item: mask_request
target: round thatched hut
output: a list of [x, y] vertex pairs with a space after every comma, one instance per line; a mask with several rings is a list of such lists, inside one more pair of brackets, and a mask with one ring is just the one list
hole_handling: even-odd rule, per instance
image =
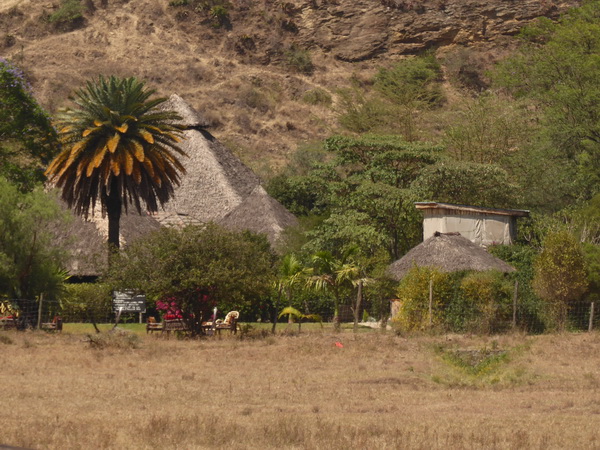
[[436, 232], [434, 235], [412, 249], [404, 256], [390, 265], [387, 272], [393, 278], [400, 281], [413, 266], [434, 267], [444, 272], [453, 272], [467, 270], [481, 271], [492, 270], [497, 270], [501, 272], [515, 272], [514, 268], [505, 262], [487, 252], [484, 248], [480, 247], [458, 233], [444, 233]]

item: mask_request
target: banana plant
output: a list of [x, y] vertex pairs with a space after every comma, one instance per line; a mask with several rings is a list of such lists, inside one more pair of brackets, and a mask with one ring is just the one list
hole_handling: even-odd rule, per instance
[[[311, 273], [311, 269], [304, 266], [300, 260], [294, 254], [287, 254], [282, 260], [279, 270], [279, 275], [278, 280], [273, 284], [277, 291], [277, 298], [275, 306], [275, 310], [276, 312], [279, 308], [282, 296], [285, 294], [289, 307], [292, 300], [293, 294], [293, 288], [303, 283], [306, 278]], [[277, 323], [279, 316], [278, 317], [275, 312], [272, 329], [272, 333], [275, 333]]]
[[296, 309], [291, 306], [287, 306], [280, 313], [278, 317], [280, 318], [287, 315], [290, 320], [293, 318], [297, 321], [298, 325], [298, 330], [300, 333], [301, 329], [302, 320], [311, 320], [316, 321], [320, 323], [322, 328], [322, 319], [320, 315], [316, 314], [305, 314]]

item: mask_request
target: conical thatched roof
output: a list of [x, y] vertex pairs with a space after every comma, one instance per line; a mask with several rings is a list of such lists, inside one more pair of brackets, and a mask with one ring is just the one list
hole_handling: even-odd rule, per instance
[[387, 272], [396, 280], [401, 280], [414, 265], [419, 266], [434, 267], [444, 272], [452, 272], [466, 270], [482, 271], [491, 270], [497, 270], [503, 272], [514, 272], [515, 270], [512, 266], [488, 253], [485, 249], [473, 243], [458, 233], [435, 233], [434, 235], [412, 249], [404, 256], [390, 265]]
[[[165, 206], [165, 214], [157, 216], [162, 223], [166, 223], [162, 217], [185, 217], [187, 221], [197, 221], [203, 223], [212, 221], [237, 229], [249, 229], [253, 231], [266, 233], [272, 243], [276, 241], [284, 227], [297, 223], [294, 216], [268, 195], [261, 186], [259, 178], [221, 143], [207, 131], [195, 125], [184, 130], [184, 139], [180, 146], [187, 156], [180, 159], [186, 170], [180, 186], [175, 188], [174, 196]], [[179, 97], [173, 94], [163, 108], [173, 110], [184, 118], [184, 125], [195, 122], [189, 111], [195, 111]]]
[[276, 239], [286, 227], [297, 225], [298, 222], [295, 216], [292, 214], [276, 200], [269, 196], [262, 186], [258, 185], [253, 191], [243, 202], [221, 219], [218, 223], [230, 229], [247, 230], [266, 234], [273, 245]]

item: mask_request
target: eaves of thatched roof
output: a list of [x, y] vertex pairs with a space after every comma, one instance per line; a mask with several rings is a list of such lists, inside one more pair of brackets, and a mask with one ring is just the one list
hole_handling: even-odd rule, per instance
[[262, 233], [266, 234], [272, 244], [276, 242], [285, 228], [299, 224], [297, 218], [292, 214], [276, 200], [269, 196], [262, 186], [258, 185], [253, 191], [243, 202], [221, 219], [218, 223], [230, 229], [243, 230], [249, 230], [258, 233]]
[[443, 272], [453, 272], [467, 270], [479, 271], [496, 270], [502, 272], [515, 272], [514, 268], [505, 262], [488, 253], [485, 249], [473, 243], [458, 233], [437, 233], [410, 250], [407, 254], [390, 265], [387, 271], [390, 276], [397, 280], [402, 279], [413, 266], [436, 268]]
[[[74, 214], [69, 210], [64, 202], [59, 201], [62, 208], [71, 213], [71, 217], [67, 224], [55, 228], [52, 232], [54, 236], [55, 242], [63, 246], [69, 255], [66, 268], [72, 276], [83, 277], [93, 277], [101, 275], [106, 269], [108, 264], [108, 246], [107, 242], [108, 232], [107, 217], [103, 218], [100, 211], [95, 211], [93, 215], [86, 220], [82, 217]], [[121, 215], [120, 228], [120, 242], [122, 247], [150, 233], [159, 229], [160, 225], [157, 220], [145, 213], [139, 214], [136, 210], [131, 210], [126, 214]]]

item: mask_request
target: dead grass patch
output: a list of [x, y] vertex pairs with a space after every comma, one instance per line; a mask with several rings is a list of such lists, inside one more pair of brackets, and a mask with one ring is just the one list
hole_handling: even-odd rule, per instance
[[[600, 445], [596, 427], [600, 411], [599, 372], [600, 340], [596, 334], [528, 337], [514, 336], [491, 338], [460, 336], [407, 339], [380, 333], [361, 334], [320, 332], [242, 340], [228, 336], [198, 341], [180, 340], [141, 335], [137, 346], [110, 345], [102, 348], [93, 348], [85, 334], [50, 335], [45, 333], [2, 331], [13, 343], [0, 346], [1, 377], [3, 389], [3, 425], [2, 444], [34, 448], [157, 448], [359, 448], [592, 448]], [[510, 360], [501, 367], [523, 367], [528, 382], [489, 384], [478, 386], [434, 382], [432, 378], [448, 365], [431, 350], [435, 344], [467, 349], [489, 348], [495, 338], [499, 349], [509, 349]], [[510, 350], [522, 345], [521, 354]]]

